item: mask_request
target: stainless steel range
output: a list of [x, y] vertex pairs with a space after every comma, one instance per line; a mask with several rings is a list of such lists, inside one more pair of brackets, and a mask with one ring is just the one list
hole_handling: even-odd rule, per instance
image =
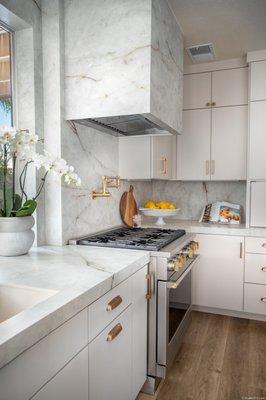
[[107, 247], [115, 247], [127, 249], [145, 250], [150, 252], [149, 272], [147, 276], [148, 288], [147, 294], [148, 304], [148, 360], [147, 381], [143, 388], [146, 393], [153, 394], [162, 378], [164, 378], [178, 351], [189, 320], [192, 303], [191, 298], [191, 271], [198, 259], [198, 244], [194, 240], [194, 234], [188, 234], [183, 230], [178, 230], [151, 228], [133, 228], [122, 227], [70, 241], [70, 244]]

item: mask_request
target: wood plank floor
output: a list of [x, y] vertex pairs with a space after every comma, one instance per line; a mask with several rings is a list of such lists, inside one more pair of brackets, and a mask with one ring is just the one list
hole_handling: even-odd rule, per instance
[[229, 400], [266, 399], [266, 323], [255, 321], [203, 313], [193, 312], [192, 319], [183, 343], [171, 370], [158, 395], [156, 400]]

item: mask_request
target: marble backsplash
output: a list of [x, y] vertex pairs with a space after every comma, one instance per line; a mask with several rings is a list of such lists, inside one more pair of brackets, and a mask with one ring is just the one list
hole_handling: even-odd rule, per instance
[[128, 189], [130, 183], [134, 185], [136, 201], [140, 207], [145, 201], [151, 198], [156, 200], [165, 199], [174, 202], [181, 210], [177, 218], [192, 220], [198, 220], [205, 204], [211, 202], [222, 200], [241, 204], [245, 213], [246, 191], [246, 182], [187, 182], [154, 180], [156, 181], [137, 181], [133, 182], [121, 181], [121, 189], [110, 188], [112, 196], [108, 198], [91, 199], [90, 194], [93, 189], [101, 190], [101, 175], [107, 175], [114, 176], [118, 174], [118, 141], [116, 137], [98, 131], [76, 123], [66, 129], [62, 142], [62, 155], [68, 162], [74, 166], [82, 181], [81, 189], [63, 185], [62, 192], [62, 243], [66, 243], [69, 239], [117, 226], [121, 224], [119, 209], [119, 203], [122, 193]]
[[[75, 188], [64, 185], [62, 191], [62, 230], [63, 238], [62, 242], [66, 243], [68, 239], [84, 235], [117, 226], [121, 224], [119, 209], [119, 203], [122, 193], [130, 187], [128, 182], [121, 182], [121, 186], [119, 190], [110, 188], [111, 198], [98, 198], [93, 201], [89, 195], [93, 189], [101, 190], [101, 176], [104, 175], [114, 176], [118, 174], [118, 141], [116, 137], [95, 130], [75, 123], [64, 136], [62, 143], [62, 156], [67, 159], [69, 163], [73, 165], [81, 178], [82, 184], [81, 188]], [[151, 182], [131, 182], [135, 189], [135, 195], [139, 205], [143, 204], [145, 200], [151, 197], [151, 192], [152, 186]]]
[[153, 181], [152, 186], [152, 197], [154, 200], [165, 199], [175, 203], [181, 210], [177, 218], [191, 220], [197, 220], [200, 218], [202, 210], [205, 204], [217, 201], [226, 201], [239, 204], [243, 207], [243, 218], [245, 215], [246, 193], [246, 181], [212, 182], [191, 182], [169, 181]]

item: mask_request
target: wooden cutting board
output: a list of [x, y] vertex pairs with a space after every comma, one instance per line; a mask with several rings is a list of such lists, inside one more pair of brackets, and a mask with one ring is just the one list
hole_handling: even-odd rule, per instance
[[131, 184], [128, 191], [124, 192], [121, 198], [120, 203], [120, 213], [122, 220], [127, 226], [132, 227], [134, 226], [133, 218], [138, 212], [136, 201], [133, 194], [134, 188]]

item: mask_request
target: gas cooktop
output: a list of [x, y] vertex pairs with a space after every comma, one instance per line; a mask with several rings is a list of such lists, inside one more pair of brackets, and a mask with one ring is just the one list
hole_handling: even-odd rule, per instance
[[93, 235], [77, 240], [78, 245], [96, 246], [103, 247], [110, 247], [130, 249], [157, 251], [168, 245], [170, 243], [186, 234], [185, 230], [158, 229], [154, 228], [132, 228], [122, 227], [115, 229], [109, 231]]

